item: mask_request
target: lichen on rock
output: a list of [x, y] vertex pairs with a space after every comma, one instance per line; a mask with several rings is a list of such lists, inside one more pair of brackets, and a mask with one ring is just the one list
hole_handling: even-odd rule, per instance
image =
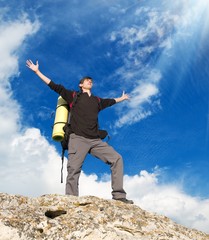
[[35, 198], [31, 198], [23, 196], [0, 193], [0, 240], [80, 240], [135, 240], [193, 240], [209, 240], [209, 236], [205, 233], [192, 229], [187, 228], [173, 222], [169, 218], [145, 211], [138, 206], [127, 204], [113, 200], [107, 200], [91, 196], [79, 197], [53, 194], [49, 195], [45, 195]]

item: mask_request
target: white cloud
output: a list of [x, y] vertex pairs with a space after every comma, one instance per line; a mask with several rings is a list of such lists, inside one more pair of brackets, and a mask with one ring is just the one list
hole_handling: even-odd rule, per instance
[[146, 78], [138, 80], [135, 87], [129, 94], [131, 99], [124, 104], [121, 104], [121, 105], [118, 111], [119, 117], [114, 126], [115, 128], [119, 128], [123, 126], [124, 125], [130, 125], [146, 118], [153, 114], [154, 109], [159, 108], [160, 106], [160, 102], [158, 98], [159, 93], [158, 84], [161, 78], [161, 76], [160, 72], [156, 70], [151, 70], [153, 71], [149, 72]]
[[2, 20], [0, 27], [0, 63], [1, 61], [0, 68], [0, 123], [1, 121], [0, 130], [1, 148], [6, 149], [5, 147], [13, 136], [11, 135], [19, 129], [20, 107], [14, 98], [13, 100], [10, 82], [10, 78], [18, 74], [18, 58], [16, 54], [18, 48], [24, 40], [26, 36], [35, 32], [38, 28], [38, 22], [30, 23], [24, 16], [22, 19], [14, 22], [10, 22], [6, 23]]
[[152, 115], [152, 112], [148, 110], [148, 111], [143, 110], [142, 108], [137, 108], [139, 109], [129, 110], [128, 112], [118, 119], [114, 126], [114, 127], [119, 128], [120, 128], [125, 125], [130, 125], [146, 118], [151, 115]]
[[[14, 134], [11, 140], [8, 144], [7, 148], [6, 153], [1, 164], [1, 171], [0, 175], [2, 180], [0, 184], [0, 190], [4, 192], [10, 193], [21, 194], [29, 196], [40, 195], [40, 194], [56, 192], [56, 190], [63, 193], [63, 187], [60, 183], [60, 174], [61, 162], [60, 157], [57, 153], [54, 147], [49, 144], [45, 137], [41, 136], [40, 131], [34, 128], [29, 128], [23, 132]], [[1, 160], [2, 158], [2, 150], [1, 152]]]
[[[102, 198], [109, 199], [112, 197], [111, 194], [112, 189], [111, 188], [110, 176], [108, 174], [108, 179], [110, 180], [102, 180], [98, 181], [98, 176], [94, 174], [88, 175], [86, 175], [83, 171], [80, 178], [80, 185], [79, 189], [80, 195], [90, 195], [97, 196]], [[105, 177], [107, 177], [107, 174], [104, 174]]]
[[0, 83], [2, 84], [4, 83], [8, 85], [9, 84], [8, 79], [10, 77], [15, 74], [18, 74], [17, 70], [18, 70], [18, 60], [17, 56], [18, 48], [22, 44], [24, 40], [28, 35], [32, 34], [37, 31], [39, 27], [39, 23], [37, 22], [32, 23], [24, 16], [22, 16], [22, 18], [13, 22], [7, 22], [1, 21], [0, 30], [0, 48], [1, 52], [0, 59], [2, 64], [0, 66]]
[[134, 89], [131, 93], [133, 100], [130, 101], [129, 106], [129, 107], [134, 108], [147, 101], [148, 103], [150, 99], [150, 98], [155, 95], [158, 94], [159, 91], [155, 84], [149, 83], [140, 83], [138, 87]]

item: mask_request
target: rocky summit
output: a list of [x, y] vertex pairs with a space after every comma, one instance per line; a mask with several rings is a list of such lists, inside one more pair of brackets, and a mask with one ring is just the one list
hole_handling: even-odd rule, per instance
[[127, 204], [113, 200], [106, 200], [91, 196], [80, 197], [57, 195], [45, 195], [36, 198], [32, 198], [16, 195], [12, 195], [0, 193], [0, 240], [79, 240], [83, 239], [88, 240], [170, 240], [204, 240], [209, 239], [209, 235], [205, 233], [192, 229], [187, 228], [177, 224], [166, 217], [157, 215], [143, 210], [138, 206]]

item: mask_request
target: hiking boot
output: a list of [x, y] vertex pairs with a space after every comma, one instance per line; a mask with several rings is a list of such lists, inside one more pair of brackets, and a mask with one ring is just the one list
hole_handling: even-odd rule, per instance
[[133, 204], [135, 203], [131, 200], [129, 200], [125, 198], [114, 199], [113, 197], [114, 200], [123, 202], [124, 203], [129, 204]]

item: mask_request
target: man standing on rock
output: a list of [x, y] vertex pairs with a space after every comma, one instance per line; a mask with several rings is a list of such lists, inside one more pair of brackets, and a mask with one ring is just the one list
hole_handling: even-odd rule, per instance
[[[94, 96], [91, 92], [93, 81], [91, 77], [85, 77], [80, 80], [79, 87], [81, 91], [71, 112], [70, 124], [73, 132], [70, 136], [70, 139], [68, 149], [68, 159], [67, 169], [68, 173], [66, 181], [66, 194], [71, 195], [78, 196], [78, 182], [84, 160], [88, 153], [100, 159], [111, 166], [111, 172], [112, 194], [113, 199], [124, 202], [124, 203], [133, 204], [133, 201], [126, 198], [126, 193], [123, 188], [123, 160], [120, 154], [119, 154], [108, 144], [100, 139], [98, 132], [98, 112], [117, 103], [129, 99], [128, 95], [123, 92], [122, 97], [111, 99], [105, 99], [101, 98], [100, 101], [101, 109], [98, 108], [98, 98]], [[63, 86], [55, 83], [39, 71], [38, 60], [35, 65], [31, 60], [27, 60], [25, 65], [29, 68], [46, 84], [53, 90], [63, 97], [67, 102], [69, 104], [73, 102], [73, 95], [74, 91], [67, 89]]]

